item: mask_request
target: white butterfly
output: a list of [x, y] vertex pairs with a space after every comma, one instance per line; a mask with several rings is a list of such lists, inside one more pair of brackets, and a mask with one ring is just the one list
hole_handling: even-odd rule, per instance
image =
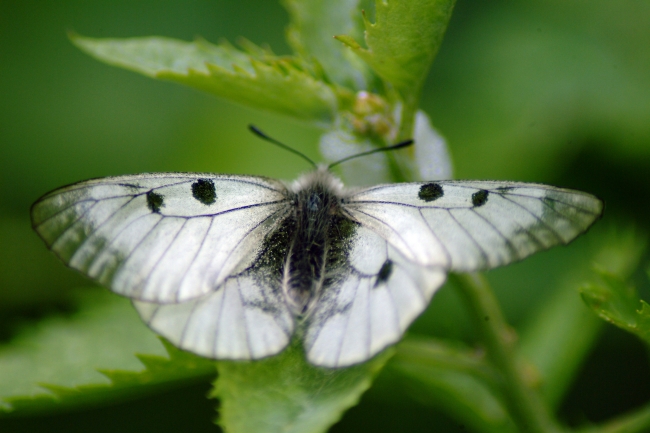
[[119, 294], [131, 298], [141, 317], [152, 329], [183, 349], [215, 359], [257, 359], [281, 352], [295, 334], [302, 338], [308, 361], [321, 367], [342, 367], [362, 362], [399, 340], [411, 322], [423, 311], [449, 271], [466, 272], [483, 270], [510, 263], [557, 244], [566, 244], [583, 232], [602, 214], [602, 201], [586, 193], [537, 184], [481, 181], [440, 181], [380, 185], [356, 191], [349, 190], [323, 166], [288, 185], [276, 180], [261, 177], [187, 173], [161, 173], [103, 178], [77, 183], [46, 194], [32, 206], [32, 225], [53, 252], [68, 265]]

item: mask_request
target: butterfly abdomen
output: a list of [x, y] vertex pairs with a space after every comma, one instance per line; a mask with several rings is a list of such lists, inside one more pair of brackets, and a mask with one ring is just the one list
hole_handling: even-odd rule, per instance
[[300, 186], [295, 189], [294, 210], [295, 229], [287, 257], [286, 272], [288, 276], [286, 283], [286, 291], [289, 303], [297, 315], [304, 315], [318, 297], [331, 270], [330, 264], [333, 251], [332, 246], [337, 240], [332, 239], [333, 233], [332, 228], [341, 217], [340, 198], [339, 190], [326, 175], [316, 172], [317, 175], [306, 180]]

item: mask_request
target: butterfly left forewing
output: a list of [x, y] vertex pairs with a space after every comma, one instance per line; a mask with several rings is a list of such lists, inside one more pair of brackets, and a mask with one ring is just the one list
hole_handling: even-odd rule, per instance
[[599, 199], [586, 193], [543, 185], [512, 182], [452, 181], [382, 185], [364, 190], [352, 195], [346, 200], [345, 209], [350, 217], [378, 233], [409, 259], [422, 265], [439, 265], [451, 270], [465, 272], [492, 268], [522, 259], [535, 252], [560, 244], [566, 244], [588, 229], [591, 224], [601, 216], [603, 205]]
[[445, 274], [443, 268], [419, 266], [408, 260], [385, 240], [368, 228], [359, 225], [350, 240], [345, 262], [332, 277], [332, 281], [321, 294], [306, 322], [304, 344], [308, 360], [313, 364], [326, 367], [344, 367], [367, 360], [388, 346], [398, 341], [412, 321], [425, 309], [435, 291], [444, 282]]
[[32, 222], [35, 229], [48, 245], [65, 263], [118, 293], [138, 300], [161, 303], [182, 301], [205, 294], [225, 280], [241, 261], [249, 259], [261, 245], [265, 236], [288, 211], [286, 189], [280, 182], [256, 177], [201, 174], [160, 173], [97, 179], [79, 183], [53, 191], [37, 201], [32, 208]]

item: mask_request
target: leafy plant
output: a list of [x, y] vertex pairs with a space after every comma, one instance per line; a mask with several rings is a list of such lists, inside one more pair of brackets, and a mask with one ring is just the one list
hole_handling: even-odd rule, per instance
[[[300, 347], [294, 345], [276, 357], [254, 362], [211, 362], [160, 344], [136, 319], [126, 301], [97, 293], [76, 295], [84, 314], [70, 322], [46, 321], [0, 353], [0, 371], [13, 372], [15, 379], [0, 392], [0, 408], [17, 415], [93, 404], [216, 375], [212, 396], [220, 400], [219, 424], [229, 432], [324, 432], [355, 404], [382, 369], [409, 390], [410, 397], [442, 409], [473, 430], [483, 432], [557, 432], [566, 430], [553, 414], [598, 334], [602, 323], [577, 300], [575, 290], [579, 284], [584, 302], [602, 318], [649, 341], [650, 309], [630, 287], [630, 279], [639, 265], [645, 246], [632, 231], [604, 235], [592, 249], [587, 261], [597, 265], [593, 272], [588, 264], [568, 276], [555, 297], [539, 308], [529, 327], [518, 337], [506, 322], [488, 283], [481, 275], [456, 275], [450, 281], [473, 320], [480, 341], [474, 345], [413, 335], [367, 363], [347, 369], [326, 371], [305, 363]], [[406, 159], [384, 154], [343, 167], [345, 180], [354, 184], [450, 177], [451, 169], [444, 143], [418, 105], [425, 78], [441, 44], [455, 0], [378, 0], [363, 14], [357, 0], [314, 1], [283, 0], [292, 20], [286, 36], [294, 55], [276, 56], [270, 49], [242, 40], [239, 48], [224, 42], [216, 45], [201, 39], [189, 42], [160, 37], [121, 39], [95, 39], [70, 33], [74, 45], [100, 60], [154, 78], [184, 84], [239, 104], [280, 114], [321, 128], [321, 150], [325, 157], [333, 161], [340, 155], [388, 144], [416, 136], [417, 146]], [[99, 385], [95, 372], [79, 371], [60, 351], [66, 341], [75, 357], [90, 357], [99, 328], [115, 330], [112, 350], [133, 351], [133, 347], [146, 348], [148, 354], [137, 357], [146, 370], [138, 372], [137, 360], [119, 370], [99, 370], [109, 381]], [[650, 428], [650, 405], [626, 416], [583, 430], [597, 432], [641, 432]], [[36, 359], [58, 352], [59, 372], [38, 372]], [[60, 349], [47, 352], [48, 343]]]

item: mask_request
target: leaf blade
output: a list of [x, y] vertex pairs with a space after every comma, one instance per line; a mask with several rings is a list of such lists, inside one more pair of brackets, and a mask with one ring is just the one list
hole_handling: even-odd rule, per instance
[[226, 43], [215, 45], [200, 39], [188, 42], [162, 37], [150, 37], [119, 39], [95, 39], [72, 34], [70, 38], [75, 45], [98, 60], [154, 78], [187, 85], [242, 105], [273, 112], [320, 124], [329, 124], [333, 118], [338, 102], [334, 89], [309, 71], [305, 64], [296, 58], [276, 56], [247, 42], [247, 51], [241, 51]]
[[357, 404], [360, 397], [370, 386], [375, 376], [392, 354], [392, 349], [388, 349], [367, 362], [344, 369], [328, 369], [315, 367], [307, 363], [301, 345], [295, 342], [279, 355], [258, 361], [238, 362], [218, 362], [219, 377], [212, 395], [220, 399], [221, 404], [219, 424], [227, 431], [233, 433], [263, 432], [274, 433], [323, 433], [341, 417], [346, 410]]
[[302, 0], [283, 0], [282, 2], [291, 17], [291, 22], [286, 32], [288, 42], [295, 52], [307, 59], [312, 57], [316, 58], [331, 80], [340, 85], [359, 90], [368, 88], [368, 83], [372, 78], [367, 66], [351, 53], [341, 47], [333, 38], [336, 34], [349, 34], [360, 35], [362, 31], [361, 26], [361, 21], [353, 18], [357, 11], [359, 0], [306, 1]]
[[391, 1], [375, 0], [375, 23], [371, 23], [364, 15], [366, 49], [362, 47], [350, 35], [342, 35], [335, 37], [361, 57], [382, 79], [395, 87], [405, 100], [409, 101], [417, 98], [424, 80], [432, 62], [439, 49], [456, 0], [435, 0]]
[[[127, 300], [103, 291], [84, 290], [78, 294], [80, 309], [78, 313], [69, 318], [52, 317], [22, 331], [11, 343], [0, 348], [0, 416], [5, 412], [16, 413], [35, 413], [103, 403], [139, 394], [149, 393], [160, 388], [205, 377], [214, 371], [214, 363], [176, 349], [163, 341], [162, 347], [158, 338], [144, 326]], [[148, 355], [133, 356], [134, 352], [144, 352]]]

